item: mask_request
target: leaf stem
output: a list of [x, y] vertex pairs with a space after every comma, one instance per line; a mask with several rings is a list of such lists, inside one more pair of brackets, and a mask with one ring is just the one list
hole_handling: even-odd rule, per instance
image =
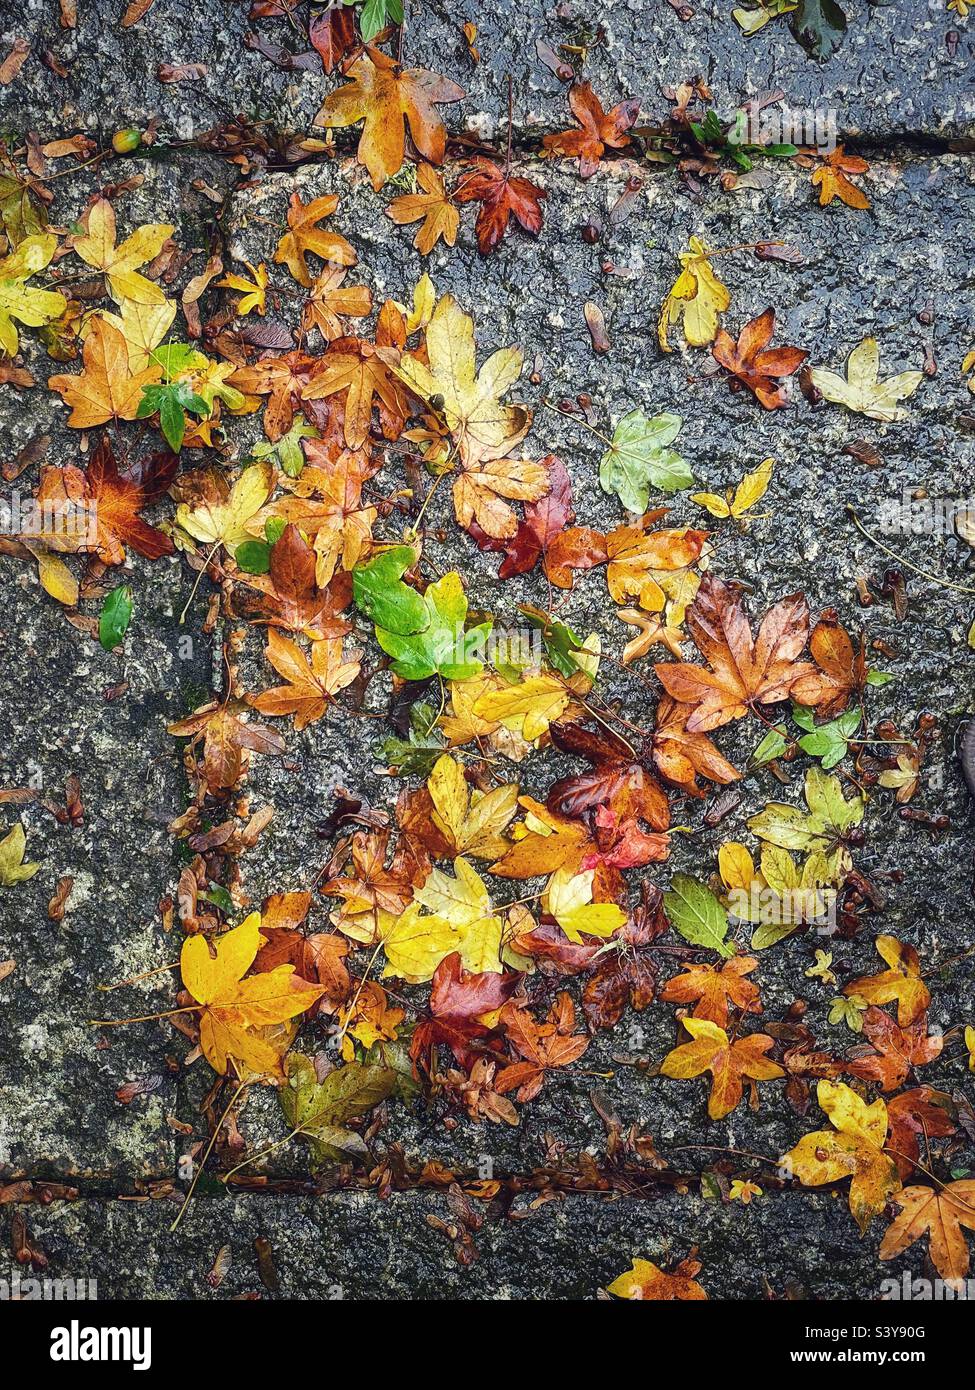
[[207, 1162], [212, 1151], [218, 1134], [232, 1108], [249, 1083], [245, 1081], [241, 1081], [235, 1091], [215, 1126], [203, 1156], [196, 1168], [190, 1187], [185, 1196], [184, 1200], [176, 1217], [169, 1229], [170, 1234], [175, 1233], [185, 1213], [192, 1198], [200, 1176]]

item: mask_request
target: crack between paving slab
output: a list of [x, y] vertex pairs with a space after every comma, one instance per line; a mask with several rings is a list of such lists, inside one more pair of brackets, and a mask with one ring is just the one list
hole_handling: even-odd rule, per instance
[[[486, 1181], [474, 1173], [454, 1172], [451, 1185], [466, 1186], [489, 1181], [499, 1185], [490, 1198], [548, 1194], [575, 1195], [612, 1199], [655, 1200], [669, 1194], [685, 1197], [702, 1197], [702, 1173], [659, 1172], [651, 1169], [625, 1168], [605, 1170], [592, 1182], [572, 1172], [545, 1168], [526, 1173], [501, 1173]], [[12, 1194], [0, 1207], [44, 1207], [60, 1204], [123, 1202], [137, 1204], [184, 1199], [185, 1189], [174, 1186], [171, 1173], [134, 1180], [129, 1191], [111, 1190], [111, 1174], [101, 1176], [62, 1175], [59, 1179], [21, 1178], [9, 1181], [5, 1189], [23, 1188], [22, 1194]], [[193, 1202], [233, 1197], [322, 1197], [350, 1193], [383, 1201], [395, 1194], [420, 1193], [444, 1196], [448, 1184], [401, 1180], [381, 1194], [377, 1184], [362, 1185], [353, 1181], [335, 1183], [317, 1177], [293, 1175], [265, 1175], [220, 1186], [220, 1192], [197, 1190]], [[788, 1186], [781, 1179], [762, 1177], [763, 1187], [779, 1197], [798, 1196], [810, 1189]], [[816, 1191], [840, 1190], [838, 1184], [827, 1184]], [[156, 1192], [144, 1190], [155, 1185], [167, 1188]]]

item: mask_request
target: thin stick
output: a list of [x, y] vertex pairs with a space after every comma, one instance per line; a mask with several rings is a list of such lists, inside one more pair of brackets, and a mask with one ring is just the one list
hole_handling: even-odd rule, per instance
[[204, 575], [222, 541], [218, 539], [214, 544], [204, 564], [198, 574], [188, 599], [180, 616], [178, 622], [182, 626], [185, 621], [187, 613], [192, 603]]
[[857, 529], [872, 543], [888, 555], [911, 570], [932, 582], [965, 594], [975, 595], [975, 588], [959, 584], [942, 576], [926, 571], [886, 545], [864, 527], [852, 505], [846, 504], [846, 510]]

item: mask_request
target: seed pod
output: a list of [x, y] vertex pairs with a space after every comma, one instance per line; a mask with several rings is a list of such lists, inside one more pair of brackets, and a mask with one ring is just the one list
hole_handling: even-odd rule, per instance
[[140, 130], [134, 126], [117, 130], [112, 137], [112, 146], [117, 154], [128, 154], [139, 148], [142, 138]]

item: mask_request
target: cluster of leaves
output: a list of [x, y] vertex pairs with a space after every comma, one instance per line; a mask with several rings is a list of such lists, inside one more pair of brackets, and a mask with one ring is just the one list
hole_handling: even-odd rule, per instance
[[[522, 373], [523, 349], [506, 345], [480, 362], [472, 317], [423, 274], [407, 303], [374, 303], [366, 286], [344, 284], [358, 253], [331, 225], [340, 197], [291, 198], [273, 258], [300, 303], [301, 347], [245, 332], [279, 292], [263, 262], [229, 274], [214, 256], [175, 303], [159, 285], [176, 254], [171, 225], [146, 224], [118, 241], [114, 199], [99, 194], [60, 243], [27, 192], [4, 219], [11, 250], [0, 268], [0, 346], [12, 359], [22, 328], [41, 328], [58, 359], [82, 363], [48, 381], [70, 410], [68, 425], [96, 436], [89, 463], [44, 467], [36, 496], [50, 511], [88, 523], [18, 541], [52, 597], [72, 608], [83, 589], [62, 556], [86, 556], [85, 586], [134, 552], [151, 561], [178, 554], [217, 583], [208, 615], [262, 630], [266, 661], [283, 683], [248, 691], [238, 675], [239, 632], [225, 646], [226, 687], [168, 729], [184, 746], [191, 800], [171, 827], [186, 853], [178, 891], [183, 989], [172, 1017], [219, 1075], [277, 1087], [290, 1138], [304, 1138], [316, 1163], [349, 1165], [371, 1158], [378, 1104], [418, 1088], [474, 1121], [514, 1125], [554, 1072], [578, 1062], [597, 1033], [658, 1002], [678, 1006], [675, 1046], [652, 1062], [660, 1076], [680, 1083], [710, 1074], [707, 1113], [716, 1122], [775, 1082], [804, 1114], [813, 1081], [832, 1128], [808, 1135], [781, 1160], [788, 1175], [809, 1186], [851, 1178], [850, 1208], [861, 1229], [893, 1198], [902, 1208], [881, 1249], [887, 1259], [930, 1228], [932, 1256], [947, 1279], [964, 1277], [971, 1181], [903, 1186], [921, 1167], [918, 1136], [951, 1138], [960, 1120], [952, 1098], [909, 1081], [942, 1050], [925, 1019], [930, 997], [915, 950], [887, 934], [876, 937], [886, 971], [849, 980], [833, 1004], [867, 1041], [837, 1055], [791, 1016], [757, 1031], [759, 953], [806, 934], [834, 904], [851, 936], [870, 888], [854, 861], [868, 802], [849, 768], [887, 741], [868, 726], [867, 692], [881, 681], [832, 608], [814, 621], [803, 593], [786, 595], [753, 623], [741, 587], [717, 577], [708, 529], [671, 524], [652, 496], [691, 488], [692, 468], [675, 448], [682, 419], [630, 410], [601, 435], [600, 485], [629, 514], [609, 531], [578, 524], [568, 468], [555, 455], [528, 456], [532, 411], [508, 398]], [[320, 127], [362, 126], [357, 157], [379, 192], [415, 151], [417, 185], [386, 208], [423, 253], [458, 236], [458, 203], [478, 202], [477, 244], [489, 253], [514, 219], [532, 233], [541, 229], [543, 191], [483, 154], [469, 159], [451, 196], [440, 173], [447, 135], [436, 107], [463, 97], [457, 84], [355, 41], [344, 9], [312, 14], [312, 45], [347, 78], [318, 113]], [[242, 796], [252, 755], [283, 755], [286, 734], [254, 717], [289, 720], [298, 734], [330, 717], [384, 716], [364, 705], [379, 672], [390, 684], [388, 766], [412, 779], [387, 813], [343, 792], [322, 833], [335, 841], [317, 884], [329, 930], [308, 931], [312, 892], [278, 894], [230, 928], [247, 901], [238, 866], [274, 817]], [[662, 658], [638, 678], [656, 692], [640, 726], [608, 699], [600, 637], [576, 632], [549, 610], [523, 603], [520, 617], [538, 646], [492, 646], [496, 615], [471, 609], [461, 572], [440, 570], [426, 511], [446, 479], [457, 526], [481, 551], [502, 553], [501, 580], [542, 571], [552, 595], [599, 568], [620, 621], [639, 629], [616, 664], [625, 670], [660, 646]], [[626, 873], [669, 860], [674, 808], [743, 779], [719, 745], [722, 729], [748, 719], [762, 732], [749, 770], [805, 759], [804, 805], [772, 802], [746, 819], [754, 843], [724, 842], [711, 878], [674, 873], [666, 891], [644, 884], [637, 903]], [[776, 314], [764, 310], [732, 337], [721, 325], [732, 299], [704, 242], [692, 236], [658, 320], [661, 351], [676, 328], [767, 410], [782, 408], [805, 350], [772, 346]], [[868, 338], [851, 354], [846, 377], [813, 367], [810, 382], [823, 397], [880, 420], [898, 420], [921, 372], [880, 380], [877, 344]], [[591, 176], [607, 148], [627, 148], [639, 108], [628, 100], [606, 111], [586, 83], [569, 94], [577, 129], [546, 137], [545, 149]], [[642, 1260], [610, 1287], [622, 1296], [704, 1298], [692, 1256], [668, 1274]], [[746, 528], [773, 480], [768, 458], [726, 492], [692, 495], [710, 517]], [[98, 275], [112, 309], [85, 304], [28, 281], [72, 254]], [[241, 468], [229, 470], [217, 451], [222, 416], [260, 417], [264, 429]], [[516, 770], [551, 747], [575, 762], [537, 798], [524, 792]], [[109, 650], [124, 640], [134, 609], [127, 584], [108, 595], [97, 634]], [[914, 793], [922, 738], [873, 776], [904, 801]], [[157, 422], [162, 446], [140, 462], [121, 457], [122, 422]], [[31, 876], [20, 826], [0, 841], [0, 883], [8, 887]], [[197, 305], [212, 283], [238, 298], [203, 330]], [[395, 4], [363, 9], [363, 38], [378, 38]], [[380, 471], [405, 457], [405, 487], [384, 493]], [[831, 957], [820, 951], [808, 977], [835, 984]], [[293, 1050], [302, 1023], [324, 1046], [313, 1055]], [[169, 495], [176, 510], [152, 525], [141, 513]], [[762, 1189], [738, 1178], [734, 1198], [754, 1201]], [[180, 470], [181, 451], [200, 452], [207, 462]], [[843, 188], [839, 161], [818, 183]], [[172, 340], [180, 306], [189, 342]], [[866, 1084], [890, 1097], [866, 1103]]]

